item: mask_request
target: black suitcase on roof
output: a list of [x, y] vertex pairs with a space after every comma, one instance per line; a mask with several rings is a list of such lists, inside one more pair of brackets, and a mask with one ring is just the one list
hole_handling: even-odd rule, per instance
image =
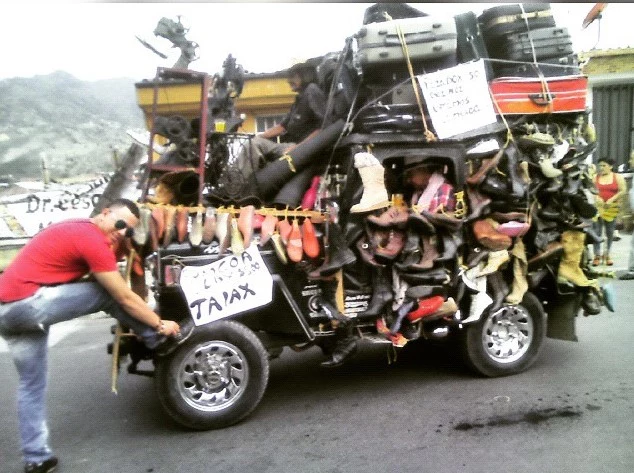
[[549, 3], [524, 3], [522, 4], [515, 4], [501, 5], [484, 10], [478, 18], [482, 33], [489, 48], [489, 53], [491, 50], [490, 45], [500, 38], [506, 35], [515, 33], [524, 32], [535, 29], [552, 27], [557, 26], [551, 12]]
[[489, 56], [485, 42], [478, 23], [477, 18], [474, 12], [467, 12], [454, 16], [456, 24], [457, 36], [457, 59], [459, 63], [464, 63], [481, 59], [484, 59], [484, 62], [487, 79], [491, 79], [493, 75], [492, 67], [489, 60]]
[[[496, 49], [491, 52], [492, 57], [520, 61], [533, 61], [536, 57], [537, 61], [549, 58], [567, 56], [573, 53], [572, 39], [566, 28], [553, 27], [551, 28], [543, 28], [525, 32], [507, 35], [504, 39], [498, 40]], [[533, 55], [534, 50], [535, 58]]]

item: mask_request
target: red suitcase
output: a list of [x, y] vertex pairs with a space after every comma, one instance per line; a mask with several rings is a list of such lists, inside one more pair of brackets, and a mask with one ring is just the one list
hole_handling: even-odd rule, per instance
[[497, 114], [532, 114], [582, 112], [586, 110], [586, 103], [588, 80], [585, 75], [549, 77], [542, 80], [535, 78], [498, 78], [489, 82], [490, 90], [494, 100], [494, 108]]

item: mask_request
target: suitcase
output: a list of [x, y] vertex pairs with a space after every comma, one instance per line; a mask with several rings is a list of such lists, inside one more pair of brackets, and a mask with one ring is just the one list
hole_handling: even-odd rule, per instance
[[503, 40], [499, 40], [495, 50], [491, 50], [491, 57], [520, 61], [534, 61], [533, 50], [537, 61], [550, 58], [566, 56], [573, 53], [573, 49], [572, 40], [567, 28], [553, 27], [555, 28], [543, 28], [526, 32], [507, 35]]
[[399, 27], [404, 36], [410, 60], [430, 60], [456, 54], [457, 41], [456, 24], [453, 17], [425, 16], [427, 17], [401, 19], [378, 23], [374, 23], [363, 26], [355, 36], [358, 44], [357, 61], [363, 70], [374, 66], [395, 63], [405, 63], [405, 58], [399, 37], [397, 32]]
[[453, 16], [456, 22], [457, 38], [457, 59], [459, 63], [464, 63], [481, 59], [485, 59], [485, 71], [489, 81], [493, 76], [493, 68], [488, 60], [489, 56], [486, 45], [474, 12], [467, 12]]
[[556, 24], [551, 12], [549, 3], [526, 3], [522, 4], [515, 4], [501, 5], [484, 10], [478, 18], [482, 33], [488, 46], [495, 42], [499, 38], [509, 34], [528, 31], [541, 28], [555, 27]]
[[494, 100], [494, 108], [497, 114], [532, 114], [582, 112], [586, 110], [586, 104], [588, 80], [585, 75], [553, 77], [543, 81], [538, 79], [528, 78], [497, 78], [489, 82], [490, 90]]
[[494, 65], [494, 77], [540, 77], [540, 73], [545, 77], [565, 76], [582, 74], [577, 55], [572, 53], [571, 55], [555, 58], [551, 58], [540, 60], [536, 63], [530, 62], [526, 62], [518, 64], [498, 64]]

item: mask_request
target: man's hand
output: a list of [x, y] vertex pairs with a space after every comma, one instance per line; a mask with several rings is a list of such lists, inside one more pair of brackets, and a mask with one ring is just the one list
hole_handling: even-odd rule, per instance
[[173, 321], [169, 320], [164, 320], [161, 322], [161, 326], [159, 330], [159, 334], [169, 336], [177, 336], [180, 332], [180, 328], [179, 324]]

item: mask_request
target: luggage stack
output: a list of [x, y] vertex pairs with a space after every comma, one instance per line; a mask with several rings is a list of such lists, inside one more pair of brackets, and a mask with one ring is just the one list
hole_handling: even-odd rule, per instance
[[535, 4], [512, 4], [497, 6], [483, 11], [478, 20], [489, 55], [492, 60], [495, 77], [538, 77], [542, 75], [546, 77], [574, 75], [580, 74], [578, 59], [573, 50], [572, 40], [567, 28], [557, 26], [548, 3], [537, 3]]

